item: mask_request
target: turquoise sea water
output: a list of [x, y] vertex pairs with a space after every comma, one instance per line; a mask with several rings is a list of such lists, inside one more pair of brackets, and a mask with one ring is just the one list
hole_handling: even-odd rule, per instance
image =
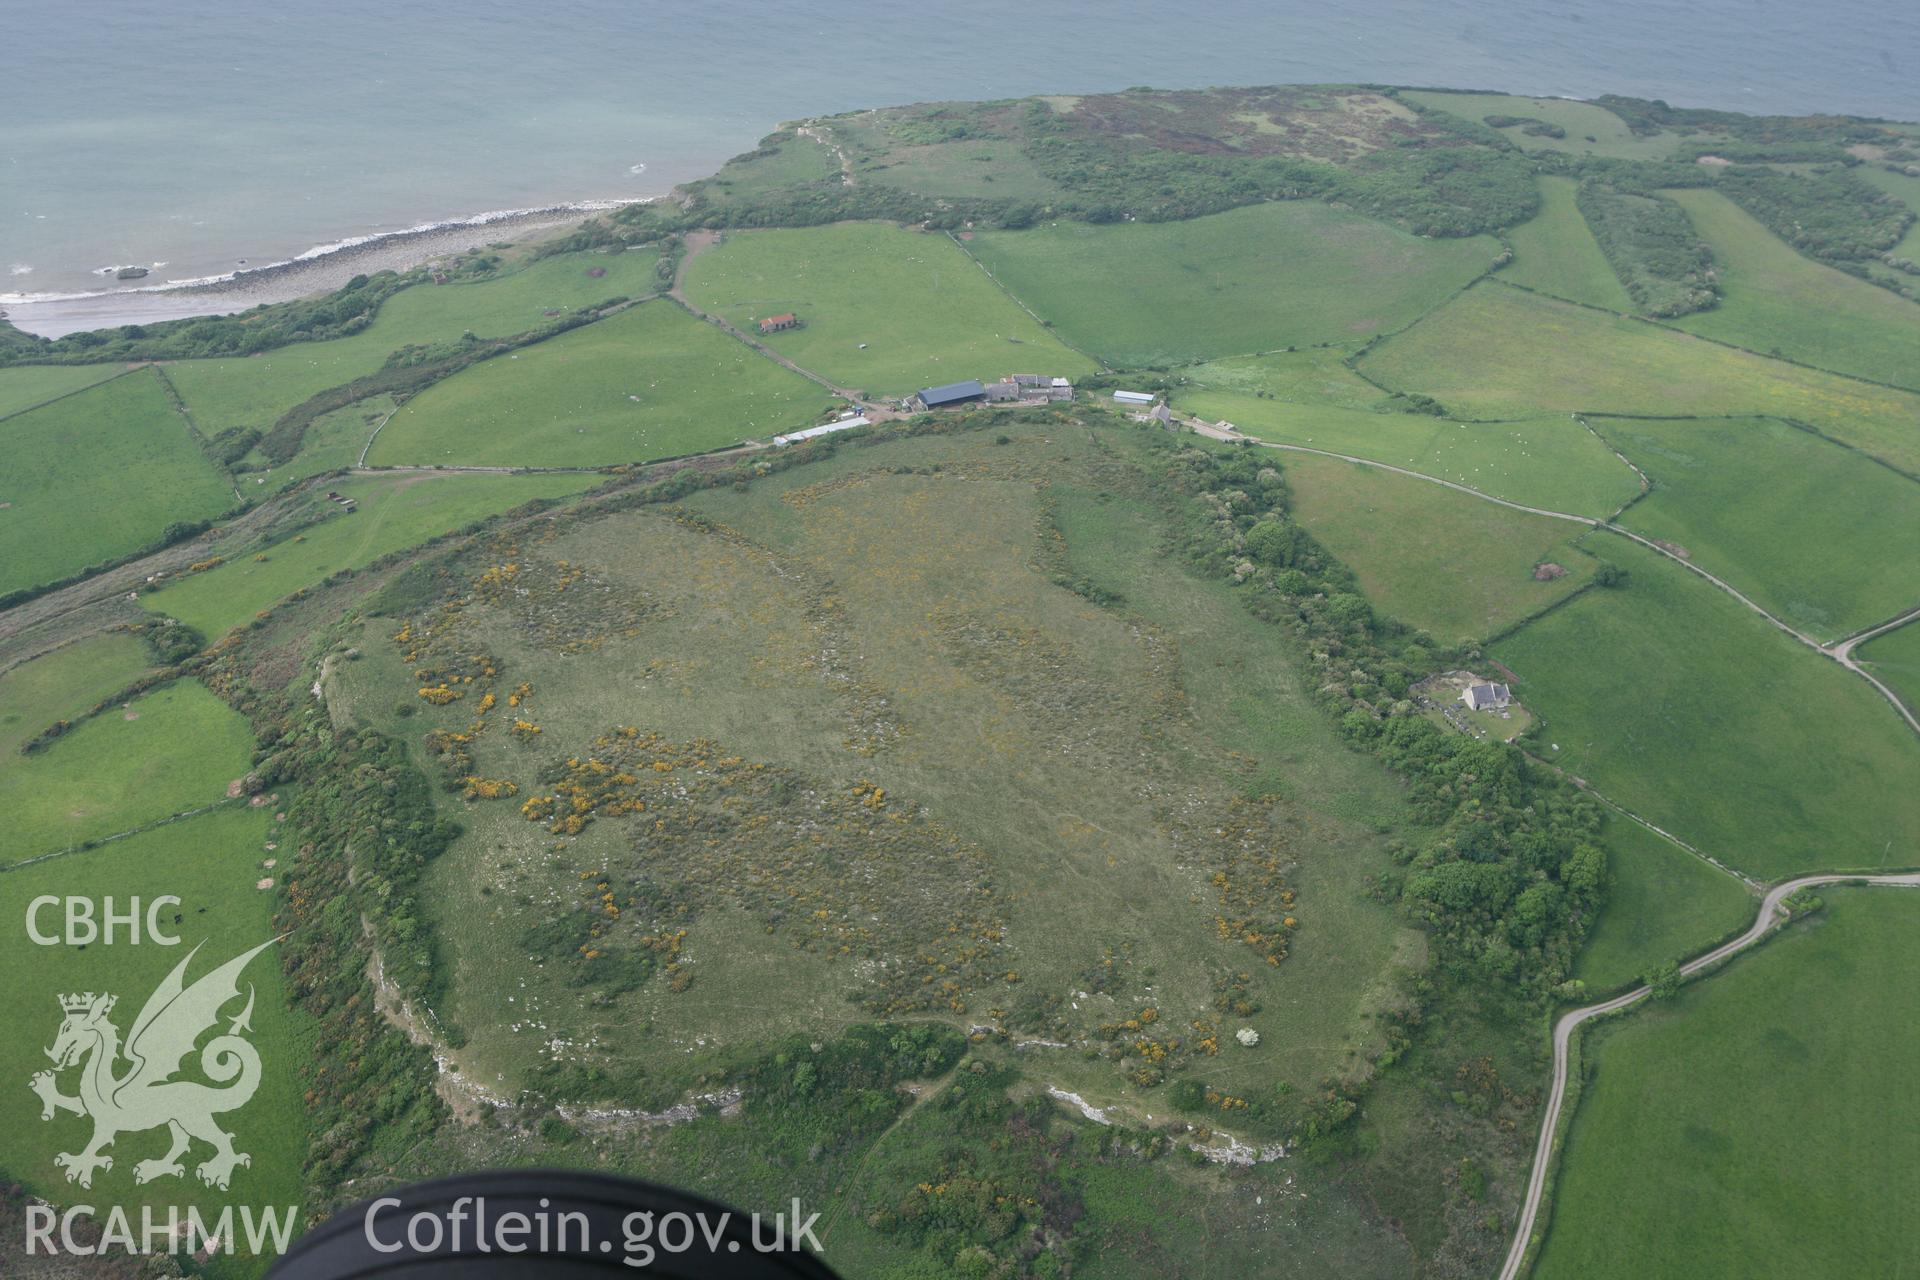
[[1749, 111], [1840, 111], [1920, 119], [1920, 7], [1907, 0], [1861, 0], [1820, 7], [1765, 0], [1462, 3], [1377, 0], [1184, 3], [980, 0], [962, 7], [856, 0], [709, 0], [696, 6], [641, 0], [472, 0], [457, 5], [426, 0], [67, 0], [59, 5], [3, 0], [0, 18], [0, 298], [107, 288], [98, 267], [158, 264], [147, 285], [286, 259], [320, 244], [491, 210], [653, 194], [710, 171], [784, 119], [907, 101], [1160, 86], [1330, 81], [1394, 82], [1589, 96], [1611, 91]]

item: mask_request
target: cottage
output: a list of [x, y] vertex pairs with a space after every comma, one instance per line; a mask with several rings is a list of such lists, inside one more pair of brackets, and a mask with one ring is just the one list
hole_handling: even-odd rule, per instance
[[1127, 405], [1139, 405], [1144, 406], [1153, 404], [1157, 397], [1150, 393], [1121, 390], [1115, 390], [1112, 397], [1114, 401]]
[[990, 403], [1010, 402], [1018, 399], [1022, 393], [1023, 387], [1011, 380], [985, 384], [986, 400]]
[[759, 332], [764, 335], [780, 331], [798, 328], [800, 323], [795, 313], [784, 313], [760, 320], [758, 324]]
[[1490, 710], [1503, 709], [1511, 705], [1511, 693], [1507, 684], [1473, 684], [1462, 693], [1461, 700], [1472, 710]]
[[1155, 405], [1152, 411], [1147, 415], [1148, 419], [1162, 426], [1170, 426], [1172, 422], [1172, 415], [1169, 407], [1165, 403]]
[[984, 401], [987, 397], [986, 389], [980, 381], [976, 379], [921, 390], [909, 400], [910, 406], [917, 410], [952, 407], [963, 404]]

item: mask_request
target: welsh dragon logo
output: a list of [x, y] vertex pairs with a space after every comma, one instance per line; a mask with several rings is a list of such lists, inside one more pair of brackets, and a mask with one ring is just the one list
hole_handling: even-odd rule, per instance
[[[216, 1085], [175, 1077], [203, 1034], [218, 1025], [221, 1009], [239, 996], [237, 977], [271, 939], [185, 986], [184, 975], [199, 946], [193, 949], [147, 999], [122, 1044], [118, 1028], [109, 1020], [118, 997], [90, 992], [59, 997], [65, 1017], [54, 1043], [46, 1052], [55, 1068], [34, 1073], [29, 1086], [43, 1100], [42, 1120], [52, 1120], [59, 1111], [93, 1118], [93, 1137], [83, 1150], [53, 1157], [69, 1181], [90, 1188], [95, 1170], [112, 1170], [113, 1158], [102, 1152], [121, 1134], [167, 1126], [172, 1142], [164, 1156], [139, 1161], [133, 1168], [136, 1184], [185, 1174], [181, 1159], [196, 1139], [213, 1147], [213, 1154], [195, 1170], [202, 1183], [225, 1191], [236, 1166], [251, 1165], [250, 1156], [233, 1149], [233, 1136], [216, 1124], [215, 1115], [242, 1107], [255, 1093], [262, 1073], [258, 1052], [242, 1034], [249, 1031], [255, 996], [249, 984], [245, 1008], [199, 1050], [199, 1070]], [[78, 1094], [60, 1094], [56, 1074], [78, 1066]]]

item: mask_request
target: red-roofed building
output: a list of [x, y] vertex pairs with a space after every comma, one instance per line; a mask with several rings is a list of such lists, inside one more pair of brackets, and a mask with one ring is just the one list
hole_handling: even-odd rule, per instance
[[759, 332], [765, 334], [791, 329], [798, 328], [800, 323], [795, 313], [785, 313], [763, 319], [758, 322]]

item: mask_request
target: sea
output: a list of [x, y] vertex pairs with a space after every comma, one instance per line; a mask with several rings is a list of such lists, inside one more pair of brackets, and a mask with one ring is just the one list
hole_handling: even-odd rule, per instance
[[[1611, 92], [1749, 112], [1838, 112], [1920, 120], [1920, 7], [1911, 0], [1698, 0], [1682, 1], [1487, 0], [970, 0], [965, 5], [896, 0], [177, 0], [0, 0], [0, 305], [213, 278], [399, 232], [511, 210], [654, 197], [746, 150], [782, 120], [904, 102], [1227, 84], [1378, 82], [1588, 97]], [[146, 267], [138, 286], [118, 283], [116, 269]]]

